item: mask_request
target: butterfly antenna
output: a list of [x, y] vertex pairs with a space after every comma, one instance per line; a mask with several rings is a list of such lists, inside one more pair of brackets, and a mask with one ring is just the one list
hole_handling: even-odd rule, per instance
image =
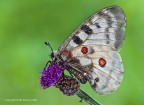
[[50, 43], [49, 42], [45, 42], [45, 43], [49, 48], [50, 46], [50, 48], [53, 54], [53, 49]]

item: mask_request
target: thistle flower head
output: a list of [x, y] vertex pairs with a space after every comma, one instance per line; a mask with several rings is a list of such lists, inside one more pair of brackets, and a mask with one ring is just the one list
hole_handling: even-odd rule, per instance
[[65, 68], [64, 65], [62, 66], [59, 65], [54, 62], [50, 62], [52, 63], [48, 66], [50, 67], [45, 67], [42, 72], [41, 74], [43, 75], [40, 77], [40, 83], [41, 85], [44, 89], [49, 87], [55, 85], [55, 83], [57, 83], [60, 77], [62, 77], [63, 72]]

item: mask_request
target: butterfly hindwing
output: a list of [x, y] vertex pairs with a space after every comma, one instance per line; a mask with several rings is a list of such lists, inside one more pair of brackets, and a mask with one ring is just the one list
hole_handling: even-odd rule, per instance
[[93, 89], [100, 94], [105, 94], [110, 93], [115, 90], [120, 84], [122, 80], [123, 76], [123, 72], [124, 72], [121, 58], [118, 52], [118, 51], [122, 45], [123, 41], [125, 37], [125, 30], [126, 22], [125, 16], [123, 11], [120, 7], [116, 6], [113, 6], [106, 8], [99, 11], [93, 15], [78, 27], [68, 38], [61, 46], [58, 51], [57, 55], [61, 57], [63, 61], [67, 62], [70, 67], [77, 71], [81, 72], [88, 80]]

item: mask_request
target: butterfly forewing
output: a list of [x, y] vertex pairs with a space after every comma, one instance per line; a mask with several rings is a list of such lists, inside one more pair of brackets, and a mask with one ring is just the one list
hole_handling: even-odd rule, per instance
[[99, 11], [93, 15], [89, 18], [76, 29], [60, 47], [57, 54], [64, 62], [67, 62], [67, 65], [77, 71], [81, 72], [87, 79], [94, 90], [100, 94], [105, 94], [113, 92], [120, 84], [122, 80], [123, 76], [123, 72], [124, 72], [121, 58], [118, 52], [118, 51], [122, 45], [123, 41], [125, 37], [125, 30], [126, 22], [125, 16], [123, 11], [120, 7], [116, 6], [112, 6], [107, 8], [106, 8]]

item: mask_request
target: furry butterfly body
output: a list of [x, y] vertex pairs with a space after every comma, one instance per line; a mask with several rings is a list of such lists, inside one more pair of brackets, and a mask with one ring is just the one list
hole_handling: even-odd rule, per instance
[[[48, 87], [53, 85], [47, 85], [47, 83], [52, 84], [57, 87], [60, 87], [62, 92], [67, 95], [74, 95], [74, 91], [75, 93], [79, 88], [79, 83], [86, 84], [84, 83], [89, 82], [91, 86], [94, 90], [95, 91], [100, 94], [107, 94], [112, 92], [116, 90], [119, 86], [123, 78], [124, 69], [123, 68], [122, 60], [118, 52], [121, 47], [125, 37], [125, 35], [126, 19], [123, 11], [120, 7], [116, 6], [112, 6], [103, 9], [97, 12], [80, 25], [63, 43], [59, 48], [57, 52], [53, 53], [52, 51], [52, 64], [53, 64], [60, 67], [57, 67], [57, 69], [54, 65], [53, 69], [60, 71], [60, 76], [56, 72], [51, 74], [51, 76], [50, 76], [42, 75], [41, 79], [45, 76], [45, 79], [41, 80], [41, 85], [44, 87]], [[71, 75], [71, 77], [67, 76], [66, 77], [63, 71], [66, 69]], [[53, 77], [54, 80], [48, 80], [49, 77]], [[64, 87], [67, 86], [67, 90], [62, 88]], [[70, 81], [73, 81], [72, 85], [71, 85]], [[52, 82], [55, 80], [55, 83]], [[50, 68], [50, 66], [46, 68]], [[65, 86], [61, 86], [64, 85], [65, 83]], [[57, 77], [57, 79], [54, 78]]]

